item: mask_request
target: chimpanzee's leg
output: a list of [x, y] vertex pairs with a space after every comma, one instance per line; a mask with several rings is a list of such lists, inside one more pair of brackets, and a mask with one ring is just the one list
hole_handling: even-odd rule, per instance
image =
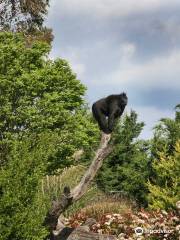
[[109, 134], [110, 132], [108, 129], [108, 125], [106, 117], [101, 111], [95, 104], [93, 104], [92, 109], [93, 115], [96, 120], [98, 123], [100, 130], [102, 130], [104, 133]]
[[109, 116], [108, 119], [108, 128], [111, 133], [113, 130], [115, 119], [115, 115], [113, 111]]

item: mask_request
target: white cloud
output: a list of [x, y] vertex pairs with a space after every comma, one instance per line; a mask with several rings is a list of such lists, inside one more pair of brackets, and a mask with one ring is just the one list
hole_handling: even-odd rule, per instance
[[126, 43], [121, 44], [119, 53], [120, 53], [119, 55], [121, 64], [125, 65], [128, 64], [128, 63], [133, 57], [136, 52], [136, 47], [134, 43], [128, 42], [124, 42]]
[[71, 47], [67, 47], [61, 50], [61, 54], [58, 54], [58, 52], [51, 53], [50, 56], [51, 59], [55, 59], [57, 57], [63, 58], [67, 60], [71, 67], [73, 71], [77, 76], [79, 79], [83, 78], [86, 70], [85, 64], [81, 63], [79, 53], [79, 49]]
[[74, 72], [75, 73], [76, 73], [78, 78], [81, 79], [83, 76], [85, 72], [85, 65], [81, 63], [77, 63], [73, 62], [70, 61], [70, 64]]
[[[148, 139], [153, 136], [153, 129], [154, 127], [158, 122], [161, 118], [166, 118], [166, 117], [170, 118], [174, 118], [174, 112], [172, 108], [172, 111], [168, 110], [161, 110], [155, 107], [151, 106], [147, 107], [146, 105], [145, 107], [139, 106], [134, 106], [133, 108], [138, 114], [138, 121], [143, 121], [145, 124], [145, 126], [140, 136], [140, 137], [144, 139]], [[128, 112], [131, 110], [129, 109], [126, 111]]]
[[[180, 90], [180, 48], [175, 48], [179, 43], [180, 32], [179, 21], [179, 17], [174, 9], [179, 9], [180, 5], [180, 0], [96, 0], [50, 0], [51, 5], [48, 19], [48, 24], [52, 25], [55, 31], [55, 40], [54, 57], [59, 56], [68, 60], [73, 70], [77, 73], [77, 77], [87, 84], [91, 92], [91, 98], [94, 100], [102, 95], [110, 94], [118, 91], [119, 88], [129, 92], [130, 99], [137, 96], [136, 89], [144, 93], [148, 90], [157, 89], [175, 89]], [[161, 117], [174, 117], [174, 112], [166, 109], [160, 109], [160, 104], [150, 101], [153, 106], [144, 106], [148, 102], [143, 102], [144, 94], [138, 102], [139, 106], [132, 106], [139, 115], [139, 120], [144, 121], [146, 125], [141, 136], [146, 139], [152, 136], [152, 129]], [[156, 47], [152, 50], [150, 55], [157, 55], [148, 60], [144, 61], [141, 59], [148, 56], [147, 49], [150, 40], [152, 45]], [[138, 53], [140, 43], [138, 39], [142, 42], [141, 54]], [[166, 46], [167, 48], [163, 55], [159, 55]], [[161, 39], [163, 48], [158, 50]], [[143, 15], [133, 18], [132, 16], [138, 14]], [[109, 18], [118, 18], [114, 22]], [[91, 21], [92, 17], [96, 21]], [[136, 41], [137, 45], [132, 41]], [[62, 34], [65, 37], [61, 38]], [[82, 20], [84, 16], [85, 21]], [[111, 23], [109, 26], [108, 21]]]
[[[117, 70], [107, 76], [103, 84], [112, 84], [116, 85], [120, 84], [125, 87], [136, 86], [140, 89], [158, 88], [165, 89], [180, 89], [180, 69], [179, 65], [180, 61], [180, 49], [174, 50], [167, 55], [159, 56], [155, 57], [148, 61], [144, 63], [139, 63], [132, 60], [133, 55], [131, 54], [129, 58], [127, 53], [124, 54], [126, 55], [121, 57], [127, 59], [125, 62], [120, 60], [120, 63]], [[99, 81], [94, 84], [101, 84]]]
[[155, 11], [160, 9], [161, 8], [173, 7], [180, 6], [180, 1], [178, 0], [139, 0], [140, 1], [134, 0], [80, 0], [52, 0], [51, 7], [52, 5], [51, 10], [52, 10], [51, 14], [59, 14], [63, 15], [64, 13], [74, 15], [82, 14], [85, 15], [89, 15], [97, 17], [113, 17], [126, 16], [138, 13], [145, 12]]

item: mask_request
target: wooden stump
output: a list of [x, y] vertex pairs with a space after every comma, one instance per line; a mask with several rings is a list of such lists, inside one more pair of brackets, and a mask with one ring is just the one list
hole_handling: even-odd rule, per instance
[[51, 240], [117, 240], [117, 238], [115, 236], [111, 235], [101, 234], [89, 232], [83, 230], [79, 228], [74, 228], [76, 229], [65, 227], [56, 237], [54, 234], [54, 238]]

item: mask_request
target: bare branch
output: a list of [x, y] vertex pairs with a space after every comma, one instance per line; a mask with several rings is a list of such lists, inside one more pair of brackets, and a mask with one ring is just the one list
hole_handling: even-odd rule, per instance
[[109, 141], [111, 137], [111, 135], [102, 133], [100, 145], [96, 152], [95, 156], [91, 164], [85, 173], [80, 182], [75, 188], [70, 191], [69, 187], [65, 187], [62, 195], [59, 200], [52, 203], [52, 207], [48, 214], [46, 218], [45, 223], [50, 226], [51, 231], [52, 230], [56, 229], [57, 224], [59, 216], [72, 204], [76, 201], [80, 199], [85, 193], [90, 185], [96, 174], [102, 165], [103, 161], [108, 155], [112, 150], [112, 146], [107, 144]]
[[71, 195], [73, 199], [73, 201], [76, 201], [82, 197], [82, 196], [86, 191], [90, 184], [94, 178], [97, 172], [100, 168], [102, 165], [103, 161], [108, 155], [111, 152], [112, 148], [111, 146], [108, 146], [108, 143], [110, 139], [111, 135], [107, 135], [103, 133], [102, 136], [101, 140], [100, 145], [90, 166], [83, 177], [79, 184], [71, 191]]

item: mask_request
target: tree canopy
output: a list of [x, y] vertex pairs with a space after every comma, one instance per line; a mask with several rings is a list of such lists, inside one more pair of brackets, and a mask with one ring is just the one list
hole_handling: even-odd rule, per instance
[[[74, 145], [82, 147], [93, 141], [93, 124], [86, 110], [83, 97], [86, 89], [80, 82], [72, 71], [68, 63], [64, 59], [49, 60], [47, 56], [50, 50], [50, 46], [43, 42], [35, 41], [30, 48], [26, 46], [26, 39], [22, 34], [0, 33], [0, 102], [1, 106], [0, 127], [1, 136], [0, 137], [1, 144], [15, 136], [19, 138], [25, 134], [40, 133], [46, 130], [53, 131], [57, 131], [62, 138], [68, 140], [64, 142], [59, 146], [60, 150], [63, 144], [67, 146], [63, 149], [65, 156], [69, 151], [70, 146]], [[90, 133], [92, 137], [86, 138]], [[82, 127], [86, 125], [86, 129]]]

